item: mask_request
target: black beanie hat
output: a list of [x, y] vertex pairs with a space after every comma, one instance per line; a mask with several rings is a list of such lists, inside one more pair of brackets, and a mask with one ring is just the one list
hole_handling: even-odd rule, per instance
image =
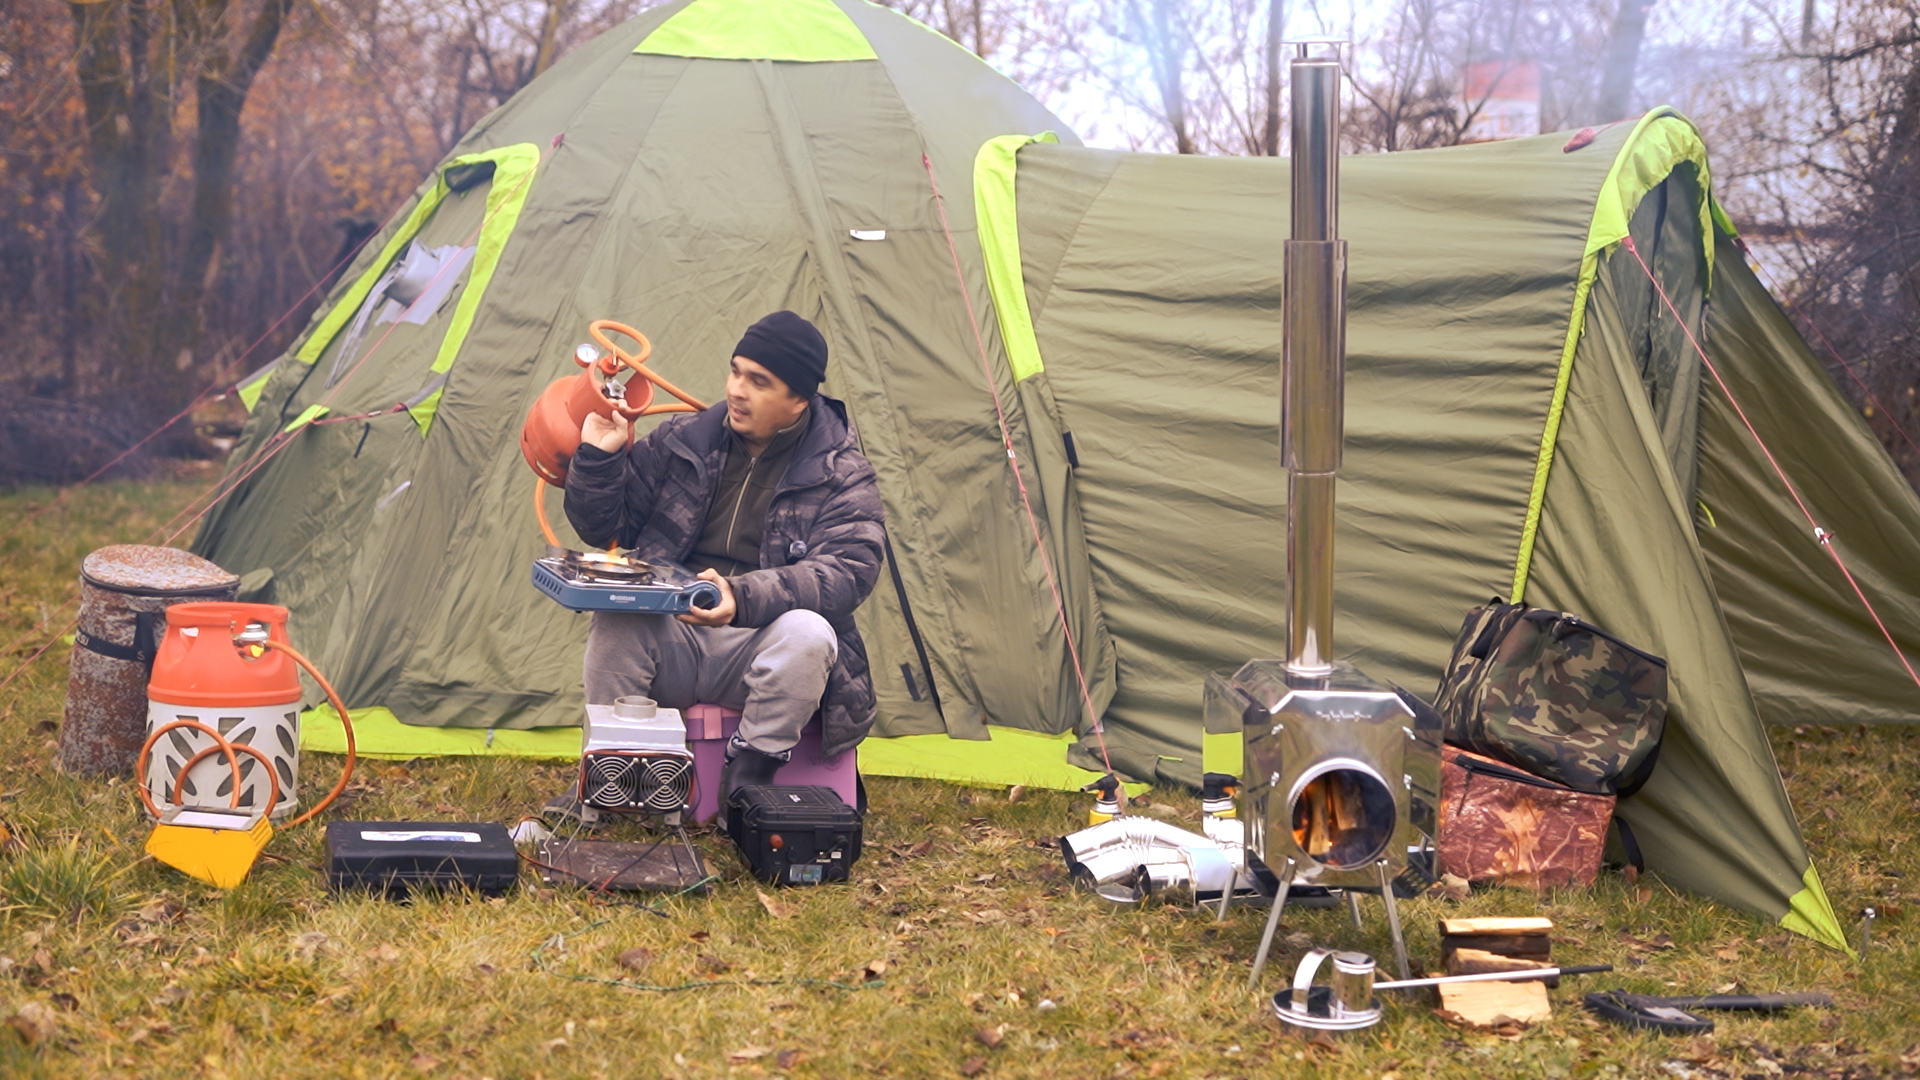
[[735, 349], [733, 354], [755, 361], [786, 383], [792, 393], [804, 399], [813, 396], [824, 376], [828, 357], [827, 342], [814, 325], [794, 312], [782, 310], [764, 317], [749, 327]]

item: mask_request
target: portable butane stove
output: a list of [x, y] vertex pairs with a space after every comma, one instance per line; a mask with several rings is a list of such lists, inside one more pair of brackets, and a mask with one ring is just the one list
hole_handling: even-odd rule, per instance
[[576, 611], [611, 611], [674, 614], [715, 606], [721, 597], [716, 584], [696, 578], [684, 568], [667, 562], [651, 562], [611, 553], [581, 552], [550, 546], [546, 555], [534, 561], [533, 584], [563, 606]]

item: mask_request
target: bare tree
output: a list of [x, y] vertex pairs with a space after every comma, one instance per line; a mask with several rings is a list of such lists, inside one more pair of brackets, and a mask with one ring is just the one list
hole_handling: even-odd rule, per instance
[[[293, 0], [261, 0], [244, 19], [229, 0], [106, 0], [69, 4], [77, 42], [75, 74], [84, 107], [94, 186], [102, 207], [91, 231], [98, 244], [109, 319], [122, 355], [133, 364], [144, 388], [132, 400], [159, 417], [175, 409], [188, 398], [193, 350], [200, 340], [202, 296], [219, 269], [219, 252], [232, 218], [234, 173], [243, 109], [256, 77], [273, 52]], [[191, 199], [182, 221], [166, 222], [161, 187], [179, 175], [173, 151], [176, 127], [189, 85], [195, 102], [190, 151]]]
[[1868, 0], [1830, 9], [1831, 21], [1819, 26], [1805, 11], [1759, 11], [1766, 18], [1750, 48], [1701, 73], [1684, 104], [1705, 132], [1715, 152], [1716, 184], [1729, 211], [1788, 301], [1788, 311], [1911, 480], [1920, 480], [1920, 202], [1920, 1]]
[[1069, 90], [1078, 68], [1073, 62], [1073, 44], [1085, 37], [1090, 11], [1082, 0], [877, 0], [882, 5], [912, 17], [958, 43], [1042, 99], [1061, 96]]
[[1278, 83], [1274, 80], [1287, 9], [1281, 0], [1228, 0], [1205, 4], [1182, 3], [1177, 0], [1088, 0], [1093, 26], [1069, 46], [1080, 62], [1083, 83], [1099, 88], [1107, 102], [1148, 122], [1125, 131], [1134, 148], [1170, 150], [1181, 153], [1263, 154], [1278, 148]]
[[1609, 36], [1603, 74], [1593, 121], [1601, 123], [1623, 119], [1632, 113], [1632, 98], [1638, 59], [1646, 32], [1648, 15], [1654, 6], [1653, 0], [1620, 0]]

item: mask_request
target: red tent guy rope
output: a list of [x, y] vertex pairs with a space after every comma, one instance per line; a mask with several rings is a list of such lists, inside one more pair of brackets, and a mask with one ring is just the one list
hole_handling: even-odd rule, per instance
[[1806, 519], [1816, 541], [1830, 556], [1916, 686], [1920, 686], [1920, 678], [1875, 608], [1855, 579], [1833, 543], [1834, 534], [1820, 525], [1753, 424], [1685, 320], [1678, 312], [1663, 286], [1638, 251], [1630, 235], [1622, 241], [1653, 285], [1670, 315], [1680, 327], [1708, 371], [1763, 454], [1791, 498]]
[[1020, 466], [980, 328], [980, 321], [967, 286], [937, 180], [929, 157], [924, 152], [922, 156], [960, 289], [969, 314], [969, 325], [972, 330], [986, 383], [992, 398], [1001, 438], [1023, 505], [1049, 586], [1092, 731], [1099, 745], [1103, 763], [1111, 774], [1112, 768], [1102, 726], [1094, 709], [1080, 654], [1065, 611], [1063, 595], [1041, 534]]

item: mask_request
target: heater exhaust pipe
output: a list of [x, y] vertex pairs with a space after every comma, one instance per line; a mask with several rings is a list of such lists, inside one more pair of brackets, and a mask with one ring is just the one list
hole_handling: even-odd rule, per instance
[[1303, 43], [1291, 64], [1291, 237], [1285, 242], [1281, 452], [1288, 474], [1287, 559], [1288, 603], [1286, 670], [1297, 677], [1325, 677], [1332, 673], [1334, 530], [1337, 474], [1342, 458], [1344, 404], [1347, 246], [1338, 236], [1338, 206], [1341, 64], [1337, 58], [1310, 57]]

